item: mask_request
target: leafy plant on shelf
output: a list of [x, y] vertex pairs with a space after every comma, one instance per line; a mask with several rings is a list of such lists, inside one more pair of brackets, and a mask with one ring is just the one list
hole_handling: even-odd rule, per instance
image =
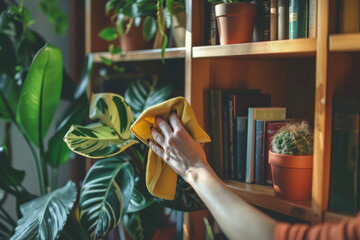
[[248, 3], [252, 2], [252, 0], [207, 0], [210, 2], [215, 4], [228, 3], [239, 3], [243, 2]]
[[[21, 1], [19, 6], [14, 0], [2, 4], [0, 19], [0, 119], [6, 123], [4, 142], [0, 144], [0, 189], [16, 198], [17, 219], [10, 215], [7, 209], [0, 205], [0, 239], [54, 239], [59, 236], [70, 235], [79, 239], [87, 236], [78, 227], [68, 232], [69, 226], [76, 226], [70, 214], [76, 199], [77, 191], [75, 184], [70, 180], [64, 187], [57, 189], [57, 168], [69, 161], [71, 152], [62, 140], [66, 132], [71, 125], [82, 121], [85, 115], [87, 103], [85, 92], [85, 88], [78, 88], [75, 92], [71, 87], [71, 81], [67, 77], [63, 68], [62, 53], [57, 47], [46, 44], [40, 35], [27, 28], [34, 22]], [[9, 128], [15, 125], [28, 145], [34, 162], [40, 194], [28, 192], [22, 183], [27, 172], [23, 170], [15, 169], [11, 163], [12, 148], [10, 142], [11, 137]], [[57, 120], [55, 133], [49, 137], [49, 141], [45, 140], [50, 126], [53, 121], [56, 109], [61, 98], [65, 99], [71, 102], [70, 106], [62, 117]], [[86, 85], [87, 75], [84, 75], [84, 82], [82, 86]], [[51, 169], [51, 177], [47, 174]]]
[[[164, 56], [166, 47], [168, 43], [168, 38], [165, 30], [171, 27], [171, 11], [168, 10], [174, 1], [174, 0], [148, 0], [139, 1], [135, 0], [108, 0], [106, 4], [106, 14], [111, 16], [115, 23], [115, 27], [106, 27], [98, 34], [104, 40], [112, 42], [116, 40], [120, 40], [122, 36], [126, 35], [132, 27], [140, 27], [142, 20], [143, 22], [143, 27], [142, 29], [143, 35], [146, 41], [153, 39], [158, 30], [163, 38], [161, 49], [162, 60], [164, 63]], [[121, 54], [122, 50], [119, 44], [112, 44], [109, 45], [109, 52], [112, 54]], [[122, 68], [118, 68], [113, 61], [103, 56], [102, 61], [109, 66], [114, 66], [114, 69], [122, 71]], [[164, 2], [167, 7], [164, 9]]]

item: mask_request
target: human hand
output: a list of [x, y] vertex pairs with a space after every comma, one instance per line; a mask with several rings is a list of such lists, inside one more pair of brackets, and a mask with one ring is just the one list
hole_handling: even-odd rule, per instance
[[152, 127], [151, 133], [155, 142], [148, 139], [149, 147], [167, 163], [170, 167], [187, 181], [189, 173], [199, 167], [209, 167], [204, 150], [200, 144], [194, 141], [187, 131], [183, 126], [178, 117], [174, 112], [169, 115], [170, 126], [165, 120], [160, 117], [156, 117], [155, 121], [161, 130], [162, 134], [156, 129]]

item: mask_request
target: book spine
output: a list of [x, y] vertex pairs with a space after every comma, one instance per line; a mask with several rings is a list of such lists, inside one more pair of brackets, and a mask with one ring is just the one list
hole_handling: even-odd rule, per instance
[[246, 166], [246, 158], [247, 138], [247, 117], [237, 117], [235, 118], [236, 128], [236, 155], [237, 169], [236, 180], [239, 181], [244, 182], [245, 180]]
[[256, 5], [256, 12], [254, 25], [254, 29], [253, 33], [252, 42], [264, 41], [264, 15], [263, 0], [254, 0], [254, 2]]
[[221, 178], [223, 178], [223, 160], [222, 125], [222, 94], [220, 89], [211, 89], [209, 94], [210, 96], [210, 107], [211, 105], [210, 111], [211, 117], [210, 121], [211, 127], [211, 136], [212, 142], [211, 144], [212, 156], [210, 159], [210, 163], [216, 174]]
[[223, 142], [223, 173], [224, 179], [230, 179], [230, 145], [229, 138], [230, 140], [229, 131], [229, 111], [228, 102], [226, 98], [223, 99], [222, 114], [222, 123], [223, 137], [222, 135]]
[[229, 128], [229, 134], [228, 132], [229, 138], [229, 159], [230, 175], [230, 179], [236, 179], [236, 170], [235, 151], [235, 139], [234, 134], [235, 136], [235, 131], [234, 120], [235, 122], [234, 115], [234, 108], [233, 95], [229, 93], [228, 98], [229, 116], [229, 120], [228, 124]]
[[215, 4], [211, 4], [210, 9], [211, 7], [210, 24], [210, 45], [214, 45], [218, 44], [219, 39], [218, 41], [217, 24], [215, 14]]
[[360, 126], [360, 99], [354, 100], [335, 97], [333, 103], [333, 116], [332, 139], [331, 170], [329, 206], [329, 210], [336, 212], [351, 214], [355, 214], [359, 209], [358, 200], [359, 202], [359, 166], [360, 156], [359, 152], [360, 142], [359, 136]]
[[316, 29], [317, 21], [317, 0], [309, 0], [309, 38], [316, 38], [316, 34], [317, 28]]
[[255, 123], [255, 164], [254, 179], [254, 183], [256, 184], [265, 185], [266, 181], [265, 180], [265, 121], [260, 120], [256, 120]]
[[270, 39], [271, 41], [279, 39], [278, 38], [278, 22], [277, 5], [277, 0], [270, 0]]
[[282, 40], [290, 38], [289, 37], [289, 0], [278, 0], [278, 6], [277, 4], [278, 10], [278, 40]]
[[254, 178], [253, 173], [254, 173], [253, 168], [253, 164], [252, 159], [253, 161], [254, 143], [253, 145], [254, 129], [255, 131], [253, 122], [254, 116], [253, 117], [254, 112], [253, 108], [249, 108], [248, 113], [248, 120], [247, 139], [247, 146], [246, 169], [246, 180], [244, 180], [248, 183], [252, 183]]
[[308, 0], [290, 0], [289, 3], [289, 39], [306, 38], [308, 35]]
[[269, 41], [270, 39], [270, 0], [264, 0], [262, 4], [263, 4], [264, 14], [264, 41]]

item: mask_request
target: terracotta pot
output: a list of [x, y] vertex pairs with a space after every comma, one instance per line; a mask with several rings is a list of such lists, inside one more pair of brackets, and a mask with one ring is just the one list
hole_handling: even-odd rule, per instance
[[[121, 47], [123, 51], [128, 51], [146, 49], [150, 49], [153, 47], [153, 43], [154, 39], [152, 39], [148, 41], [146, 41], [143, 35], [143, 26], [144, 18], [142, 18], [140, 27], [136, 27], [135, 24], [132, 25], [129, 32], [121, 37], [120, 42]], [[129, 22], [129, 20], [125, 20], [124, 22], [124, 26], [126, 26]]]
[[273, 179], [273, 185], [276, 196], [286, 199], [291, 200], [307, 200], [311, 198], [312, 181], [313, 155], [299, 156], [279, 154], [275, 153], [270, 150], [269, 153], [269, 162], [271, 166], [272, 175]]
[[219, 35], [221, 45], [251, 42], [253, 33], [254, 25], [256, 10], [256, 4], [250, 3], [226, 3], [224, 4], [217, 4], [215, 7], [215, 16], [216, 16]]

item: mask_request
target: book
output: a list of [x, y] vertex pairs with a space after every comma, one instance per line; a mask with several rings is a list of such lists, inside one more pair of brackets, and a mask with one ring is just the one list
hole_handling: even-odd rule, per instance
[[317, 26], [317, 0], [309, 0], [309, 38], [316, 38]]
[[351, 33], [360, 32], [360, 1], [358, 0], [344, 0], [342, 1], [338, 1], [339, 7], [338, 5], [339, 13], [339, 24], [338, 28], [340, 33]]
[[278, 0], [277, 4], [278, 14], [278, 40], [282, 40], [290, 38], [289, 37], [289, 0]]
[[265, 184], [272, 185], [272, 177], [270, 165], [268, 162], [268, 152], [271, 148], [271, 142], [272, 138], [279, 129], [289, 121], [287, 120], [269, 120], [271, 121], [263, 120], [255, 120], [255, 155], [254, 184], [266, 185]]
[[330, 178], [329, 210], [342, 213], [350, 214], [354, 214], [358, 212], [360, 208], [359, 202], [360, 200], [359, 191], [360, 183], [359, 185], [360, 151], [360, 137], [359, 133], [360, 129], [360, 97], [353, 97], [339, 96], [335, 95], [333, 99], [333, 111], [332, 134], [332, 138]]
[[278, 40], [278, 21], [277, 4], [277, 0], [270, 0], [270, 39], [271, 41], [276, 40]]
[[254, 183], [255, 148], [255, 120], [278, 120], [286, 118], [286, 108], [282, 107], [278, 107], [256, 108], [251, 108], [251, 106], [248, 110], [248, 120], [247, 147], [246, 170], [246, 183]]
[[210, 89], [209, 93], [210, 99], [210, 112], [211, 116], [210, 120], [211, 130], [210, 134], [212, 139], [211, 146], [211, 151], [212, 153], [209, 161], [216, 174], [223, 180], [223, 174], [224, 170], [223, 169], [223, 146], [222, 142], [223, 140], [222, 119], [222, 89]]
[[239, 181], [244, 182], [245, 180], [246, 166], [246, 158], [247, 138], [247, 117], [235, 117], [236, 138], [236, 180]]
[[252, 41], [254, 42], [263, 41], [269, 41], [270, 39], [270, 0], [254, 0], [254, 1], [256, 5], [256, 13], [254, 27], [253, 37]]
[[306, 38], [308, 35], [308, 1], [310, 0], [289, 0], [289, 39]]

